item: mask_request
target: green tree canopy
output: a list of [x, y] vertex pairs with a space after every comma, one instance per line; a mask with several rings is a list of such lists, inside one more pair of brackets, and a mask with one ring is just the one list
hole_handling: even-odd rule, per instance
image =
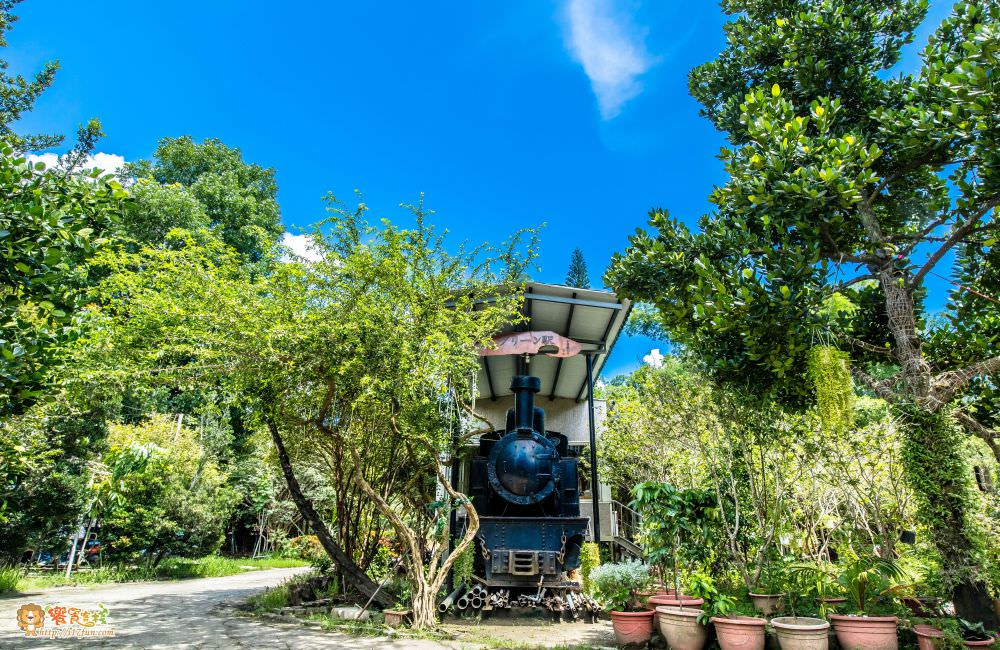
[[84, 177], [46, 168], [43, 163], [31, 164], [8, 145], [0, 145], [0, 191], [4, 208], [0, 214], [0, 415], [19, 413], [42, 396], [49, 373], [61, 344], [78, 334], [77, 313], [87, 294], [81, 290], [85, 273], [83, 263], [98, 249], [109, 242], [106, 236], [127, 194], [111, 177], [96, 178], [94, 174]]
[[[206, 224], [215, 231], [219, 238], [249, 261], [258, 262], [264, 259], [283, 233], [277, 199], [277, 186], [272, 169], [244, 162], [241, 151], [227, 146], [217, 139], [209, 139], [197, 144], [189, 135], [177, 138], [165, 138], [160, 141], [152, 159], [127, 164], [122, 176], [137, 181], [137, 203], [129, 212], [124, 224], [125, 235], [143, 242], [159, 242], [159, 236], [173, 228], [193, 228]], [[160, 184], [160, 188], [150, 187], [149, 181]]]
[[[108, 271], [87, 341], [80, 344], [80, 379], [103, 383], [107, 391], [141, 373], [184, 392], [222, 381], [228, 391], [242, 396], [254, 423], [269, 429], [293, 497], [332, 557], [342, 552], [301, 492], [284, 441], [342, 448], [347, 463], [340, 467], [392, 525], [404, 550], [418, 625], [432, 623], [438, 594], [452, 562], [473, 540], [478, 522], [472, 506], [440, 474], [440, 453], [454, 453], [455, 436], [462, 433], [471, 410], [479, 348], [492, 343], [492, 335], [520, 315], [522, 273], [533, 255], [533, 243], [524, 252], [517, 237], [502, 247], [450, 253], [417, 206], [415, 228], [401, 229], [386, 222], [376, 229], [364, 220], [364, 207], [352, 213], [335, 207], [333, 221], [312, 236], [319, 261], [274, 262], [263, 274], [241, 265], [236, 252], [214, 239], [203, 243], [194, 238], [105, 256], [100, 262]], [[393, 447], [401, 478], [387, 492], [374, 489], [372, 463], [383, 463]], [[451, 510], [464, 504], [470, 525], [452, 553], [443, 530]], [[443, 501], [434, 495], [439, 482], [447, 495]]]
[[[696, 352], [722, 379], [739, 380], [800, 403], [810, 398], [802, 380], [809, 348], [830, 342], [852, 352], [854, 377], [867, 389], [891, 402], [910, 427], [908, 474], [918, 493], [922, 516], [938, 541], [948, 580], [969, 588], [955, 596], [961, 612], [981, 575], [978, 536], [969, 517], [969, 477], [951, 433], [954, 418], [977, 436], [998, 437], [957, 400], [978, 378], [997, 375], [1000, 365], [995, 349], [955, 358], [934, 358], [921, 308], [925, 282], [954, 249], [979, 256], [995, 245], [1000, 201], [1000, 91], [995, 72], [1000, 51], [1000, 6], [995, 2], [958, 2], [922, 51], [922, 66], [915, 74], [890, 76], [888, 71], [926, 13], [926, 2], [730, 0], [723, 7], [736, 18], [726, 26], [727, 46], [719, 58], [696, 69], [690, 77], [692, 93], [735, 146], [721, 152], [730, 179], [710, 195], [716, 211], [702, 218], [695, 233], [660, 209], [651, 214], [650, 223], [658, 232], [635, 234], [627, 252], [614, 258], [606, 282], [628, 297], [653, 303], [669, 336]], [[839, 296], [870, 311], [858, 318], [848, 318], [837, 303]], [[967, 309], [962, 316], [974, 323], [979, 313]]]

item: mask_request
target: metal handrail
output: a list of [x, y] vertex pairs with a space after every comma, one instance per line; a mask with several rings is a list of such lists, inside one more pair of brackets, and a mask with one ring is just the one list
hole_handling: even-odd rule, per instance
[[612, 501], [611, 504], [617, 526], [616, 536], [623, 538], [637, 545], [638, 534], [641, 526], [642, 518], [640, 514], [633, 509], [618, 501]]

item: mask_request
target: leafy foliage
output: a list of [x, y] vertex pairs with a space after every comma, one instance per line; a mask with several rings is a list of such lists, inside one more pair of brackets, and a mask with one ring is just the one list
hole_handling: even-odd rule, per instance
[[453, 565], [453, 585], [460, 585], [471, 586], [474, 567], [475, 553], [475, 545], [470, 545], [458, 556]]
[[893, 583], [903, 578], [903, 572], [896, 562], [876, 556], [861, 556], [851, 562], [837, 578], [837, 582], [842, 588], [855, 612], [864, 615], [871, 614], [881, 601], [891, 595], [899, 586]]
[[680, 568], [689, 572], [706, 560], [711, 551], [717, 532], [716, 522], [719, 512], [714, 491], [691, 488], [678, 489], [667, 483], [646, 482], [638, 484], [633, 490], [634, 499], [630, 505], [638, 511], [643, 518], [642, 533], [643, 546], [649, 560], [661, 568], [669, 566], [672, 570], [675, 587], [679, 590]]
[[43, 163], [31, 165], [8, 144], [0, 147], [0, 192], [3, 196], [4, 209], [0, 217], [0, 415], [19, 414], [43, 395], [51, 367], [56, 364], [59, 347], [78, 334], [77, 312], [85, 296], [81, 289], [85, 272], [81, 265], [108, 241], [105, 236], [126, 193], [117, 182], [106, 178], [83, 178], [46, 169]]
[[637, 560], [630, 560], [625, 562], [600, 565], [592, 570], [589, 577], [589, 581], [596, 598], [604, 604], [606, 608], [612, 611], [640, 611], [644, 608], [638, 599], [638, 592], [646, 588], [650, 583], [649, 567]]
[[597, 544], [592, 542], [587, 542], [582, 545], [580, 555], [580, 567], [581, 583], [582, 589], [586, 592], [591, 592], [591, 588], [590, 575], [594, 568], [600, 565], [600, 550]]
[[108, 479], [115, 484], [112, 489], [118, 496], [104, 504], [102, 527], [103, 554], [110, 560], [146, 558], [147, 564], [154, 567], [166, 556], [199, 557], [217, 550], [222, 541], [223, 527], [234, 504], [235, 496], [225, 485], [225, 476], [211, 458], [206, 457], [192, 430], [175, 427], [162, 419], [137, 426], [113, 425], [109, 434], [107, 464], [111, 469]]
[[807, 363], [807, 372], [812, 380], [816, 394], [816, 408], [820, 418], [826, 428], [830, 430], [842, 429], [853, 425], [854, 388], [849, 369], [850, 360], [847, 354], [831, 346], [815, 346], [808, 352]]
[[222, 241], [250, 262], [259, 262], [265, 258], [282, 233], [274, 170], [244, 162], [240, 150], [228, 147], [216, 138], [197, 143], [189, 136], [177, 138], [164, 138], [158, 144], [153, 159], [128, 164], [122, 175], [138, 182], [137, 205], [128, 213], [125, 225], [126, 234], [142, 242], [156, 243], [161, 235], [176, 227], [194, 229], [207, 224]]
[[[975, 270], [996, 239], [1000, 193], [1000, 90], [992, 73], [1000, 47], [1000, 4], [960, 1], [928, 41], [917, 74], [890, 76], [886, 74], [926, 13], [924, 0], [870, 3], [730, 0], [723, 8], [735, 17], [726, 27], [727, 46], [717, 59], [692, 71], [689, 87], [715, 125], [726, 132], [734, 147], [721, 150], [729, 180], [710, 195], [716, 211], [701, 218], [695, 233], [660, 209], [650, 214], [655, 233], [640, 232], [631, 238], [629, 251], [615, 257], [605, 281], [627, 297], [654, 305], [669, 336], [695, 354], [715, 375], [800, 408], [813, 400], [804, 376], [807, 354], [816, 339], [855, 351], [851, 372], [865, 389], [889, 401], [899, 416], [914, 406], [928, 416], [952, 409], [965, 430], [989, 442], [999, 462], [998, 434], [971, 415], [959, 398], [1000, 373], [1000, 359], [992, 349], [965, 347], [960, 366], [948, 359], [956, 345], [928, 346], [921, 305], [926, 277], [955, 249], [964, 251], [963, 269]], [[968, 468], [948, 462], [953, 474], [940, 477], [936, 509], [947, 508], [956, 534], [936, 537], [948, 576], [964, 576], [965, 588], [981, 593], [982, 555], [979, 551], [973, 515], [961, 493]], [[854, 319], [828, 317], [825, 301], [839, 291], [865, 312]], [[978, 322], [978, 311], [966, 309], [949, 324], [954, 332]], [[916, 423], [903, 430], [919, 445], [941, 429], [920, 431]], [[872, 281], [857, 298], [852, 288]]]
[[[319, 261], [301, 260], [269, 266], [266, 274], [254, 273], [225, 245], [187, 237], [169, 246], [128, 251], [101, 261], [111, 271], [101, 289], [105, 302], [85, 351], [94, 356], [88, 364], [102, 382], [121, 381], [138, 370], [151, 371], [178, 388], [205, 386], [203, 372], [244, 398], [256, 421], [294, 442], [337, 455], [344, 463], [328, 470], [351, 478], [372, 508], [391, 523], [404, 554], [418, 625], [429, 625], [437, 603], [433, 601], [455, 558], [472, 542], [476, 518], [462, 494], [453, 493], [444, 502], [434, 497], [439, 455], [451, 451], [455, 434], [474, 424], [462, 422], [472, 398], [479, 348], [490, 343], [495, 332], [518, 317], [523, 270], [534, 254], [531, 243], [523, 253], [518, 237], [500, 247], [450, 253], [416, 206], [416, 227], [402, 230], [386, 222], [374, 229], [364, 219], [364, 206], [352, 213], [335, 206], [327, 230], [313, 233]], [[451, 508], [465, 506], [471, 522], [463, 540], [441, 565], [437, 560], [448, 552], [444, 530]], [[376, 484], [375, 472], [392, 472], [391, 490]], [[396, 454], [393, 463], [382, 464], [391, 452]]]

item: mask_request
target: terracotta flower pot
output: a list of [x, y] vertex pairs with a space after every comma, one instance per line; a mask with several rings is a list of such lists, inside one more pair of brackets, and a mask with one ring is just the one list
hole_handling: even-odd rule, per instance
[[935, 646], [934, 640], [943, 636], [941, 630], [929, 625], [919, 625], [915, 625], [913, 629], [917, 637], [918, 650], [934, 650]]
[[709, 620], [714, 624], [718, 642], [722, 650], [764, 650], [765, 644], [765, 632], [766, 620], [761, 618], [737, 616], [739, 617], [713, 617]]
[[671, 650], [702, 650], [707, 643], [708, 633], [706, 626], [698, 622], [698, 618], [701, 613], [700, 609], [690, 609], [678, 607], [656, 606], [656, 612], [661, 632]]
[[829, 646], [829, 633], [830, 623], [823, 619], [804, 617], [778, 617], [771, 620], [771, 624], [775, 630], [781, 650], [827, 650]]
[[866, 650], [898, 650], [897, 625], [897, 618], [893, 616], [885, 617], [856, 616], [839, 615], [834, 614], [829, 617], [840, 645], [844, 648]]
[[650, 606], [683, 607], [691, 607], [695, 608], [699, 607], [704, 603], [703, 599], [697, 598], [682, 594], [679, 596], [672, 594], [658, 594], [650, 597], [648, 601]]
[[[672, 607], [685, 607], [698, 608], [704, 603], [704, 599], [695, 598], [681, 594], [679, 598], [675, 593], [659, 594], [649, 597], [647, 606], [655, 610], [658, 606]], [[660, 633], [659, 618], [657, 615], [654, 619], [654, 630]]]
[[654, 612], [650, 610], [636, 612], [629, 612], [611, 611], [610, 614], [615, 635], [619, 645], [644, 645], [652, 638]]
[[756, 609], [765, 616], [771, 616], [781, 609], [783, 605], [784, 594], [764, 594], [748, 593]]
[[963, 641], [963, 645], [970, 648], [979, 647], [984, 647], [993, 645], [995, 641], [995, 638], [989, 638], [991, 639], [978, 641], [970, 640]]

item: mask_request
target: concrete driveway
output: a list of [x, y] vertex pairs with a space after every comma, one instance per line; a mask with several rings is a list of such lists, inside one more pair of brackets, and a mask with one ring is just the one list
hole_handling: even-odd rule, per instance
[[[60, 588], [0, 599], [0, 648], [54, 648], [81, 647], [161, 649], [303, 648], [340, 649], [439, 650], [456, 646], [421, 640], [392, 640], [384, 638], [365, 638], [234, 616], [227, 604], [241, 600], [268, 587], [277, 585], [307, 568], [265, 570], [224, 577], [167, 582], [128, 583], [92, 588]], [[35, 603], [43, 608], [54, 605], [86, 611], [107, 609], [107, 626], [114, 629], [115, 637], [54, 639], [41, 637], [26, 638], [17, 625], [17, 610], [27, 603]], [[55, 625], [53, 621], [46, 621], [45, 630], [67, 629], [68, 624]]]

